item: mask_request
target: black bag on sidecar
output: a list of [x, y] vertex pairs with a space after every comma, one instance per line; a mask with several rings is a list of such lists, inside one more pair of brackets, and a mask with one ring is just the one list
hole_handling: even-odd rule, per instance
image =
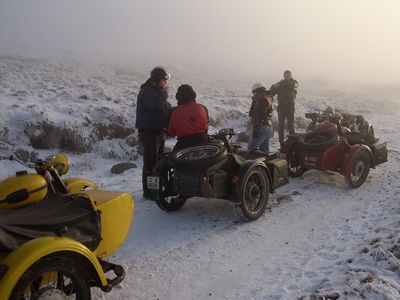
[[0, 210], [0, 251], [5, 252], [9, 252], [17, 248], [27, 241], [37, 238], [47, 236], [57, 236], [68, 237], [80, 242], [92, 250], [96, 249], [101, 239], [100, 224], [99, 216], [97, 211], [93, 210], [89, 199], [78, 195], [52, 195], [39, 202], [21, 208]]

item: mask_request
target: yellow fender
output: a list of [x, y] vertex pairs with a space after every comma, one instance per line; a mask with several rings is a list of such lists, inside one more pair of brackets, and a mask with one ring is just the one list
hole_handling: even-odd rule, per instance
[[84, 245], [72, 239], [63, 237], [41, 237], [29, 241], [13, 251], [0, 263], [5, 265], [9, 268], [0, 280], [0, 300], [8, 300], [15, 286], [24, 273], [37, 261], [46, 256], [60, 252], [70, 252], [81, 256], [87, 260], [87, 262], [91, 264], [96, 271], [102, 286], [107, 286], [107, 280], [99, 261], [93, 253]]
[[96, 190], [99, 188], [91, 181], [86, 179], [80, 178], [66, 178], [68, 179], [64, 179], [63, 181], [67, 188], [69, 193], [77, 193], [81, 192], [86, 188], [90, 188], [94, 190]]

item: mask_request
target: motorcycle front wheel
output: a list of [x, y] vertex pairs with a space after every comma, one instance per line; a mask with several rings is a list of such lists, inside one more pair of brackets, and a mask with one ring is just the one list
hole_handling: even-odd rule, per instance
[[91, 294], [89, 285], [80, 267], [77, 262], [70, 258], [62, 256], [50, 256], [41, 259], [35, 263], [25, 272], [16, 285], [11, 295], [10, 299], [14, 300], [29, 299], [36, 300], [59, 299], [66, 299], [87, 300], [91, 299]]

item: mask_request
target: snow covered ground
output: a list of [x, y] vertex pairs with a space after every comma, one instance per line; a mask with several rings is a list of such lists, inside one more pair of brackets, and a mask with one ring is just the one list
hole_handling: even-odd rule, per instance
[[[212, 199], [192, 199], [177, 213], [164, 213], [152, 202], [143, 200], [141, 196], [141, 157], [137, 159], [138, 168], [129, 170], [120, 175], [111, 175], [110, 168], [115, 164], [128, 159], [119, 144], [129, 151], [135, 151], [134, 147], [126, 146], [124, 138], [93, 138], [93, 132], [99, 124], [119, 116], [126, 127], [134, 127], [135, 103], [138, 87], [146, 78], [146, 71], [117, 66], [100, 66], [79, 61], [31, 59], [24, 57], [0, 56], [0, 149], [2, 156], [18, 148], [38, 152], [40, 158], [57, 151], [57, 149], [41, 150], [33, 149], [26, 134], [26, 123], [48, 122], [57, 126], [73, 128], [94, 145], [88, 153], [68, 154], [72, 163], [70, 176], [80, 176], [91, 179], [105, 189], [125, 191], [134, 194], [136, 210], [130, 233], [123, 247], [108, 260], [124, 265], [127, 273], [126, 279], [108, 295], [93, 289], [94, 299], [302, 299], [385, 299], [400, 299], [399, 271], [400, 245], [400, 144], [398, 130], [400, 126], [400, 97], [396, 95], [396, 89], [390, 91], [367, 87], [312, 81], [301, 83], [297, 103], [298, 126], [307, 124], [302, 117], [309, 108], [325, 108], [328, 104], [352, 113], [361, 113], [374, 124], [376, 134], [388, 143], [390, 161], [372, 170], [366, 183], [358, 189], [347, 188], [342, 177], [334, 173], [310, 171], [281, 188], [270, 199], [269, 208], [259, 220], [248, 223], [239, 218], [230, 202]], [[180, 83], [191, 83], [198, 93], [198, 100], [209, 108], [214, 131], [223, 127], [246, 128], [251, 80], [233, 77], [222, 80], [216, 72], [201, 76], [176, 68], [171, 82], [172, 96]], [[4, 178], [23, 168], [10, 161], [0, 161], [0, 178]], [[115, 151], [114, 159], [106, 159], [111, 150]], [[277, 149], [276, 134], [272, 143], [272, 149]], [[79, 99], [84, 94], [89, 99]]]

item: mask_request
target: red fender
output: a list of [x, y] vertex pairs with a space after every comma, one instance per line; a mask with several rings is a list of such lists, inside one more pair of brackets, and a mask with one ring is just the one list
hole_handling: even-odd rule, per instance
[[340, 165], [341, 163], [341, 159], [343, 159], [348, 152], [351, 148], [351, 147], [347, 142], [347, 140], [341, 138], [340, 142], [333, 146], [323, 151], [320, 155], [319, 160], [318, 169], [322, 171], [336, 171]]
[[367, 146], [363, 144], [356, 144], [351, 147], [347, 153], [345, 153], [344, 159], [341, 165], [341, 169], [340, 174], [345, 175], [349, 173], [351, 169], [351, 166], [352, 162], [357, 154], [362, 151], [365, 150], [369, 153], [371, 161], [372, 164], [373, 160], [373, 156], [370, 148]]

